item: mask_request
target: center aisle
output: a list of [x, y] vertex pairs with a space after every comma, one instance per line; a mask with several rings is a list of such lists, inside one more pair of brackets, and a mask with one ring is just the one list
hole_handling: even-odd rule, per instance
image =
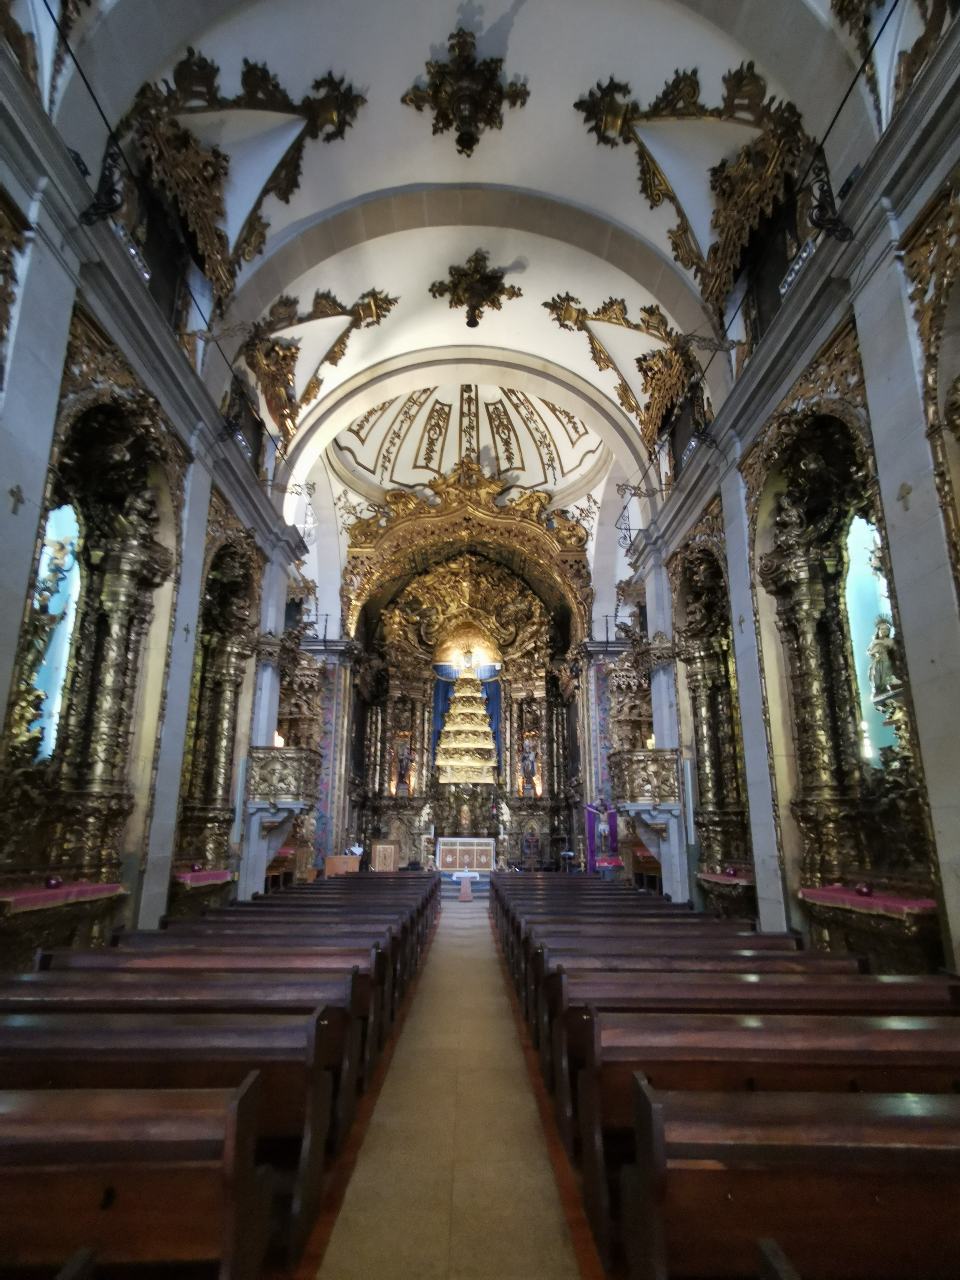
[[490, 926], [486, 902], [447, 902], [374, 1111], [319, 1273], [319, 1280], [407, 1280], [533, 1280], [579, 1280], [580, 1276]]

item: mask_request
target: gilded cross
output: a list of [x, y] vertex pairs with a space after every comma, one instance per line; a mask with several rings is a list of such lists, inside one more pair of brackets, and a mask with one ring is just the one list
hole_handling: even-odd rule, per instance
[[25, 496], [20, 485], [16, 484], [8, 490], [8, 494], [12, 500], [12, 514], [17, 515], [20, 507], [25, 501]]

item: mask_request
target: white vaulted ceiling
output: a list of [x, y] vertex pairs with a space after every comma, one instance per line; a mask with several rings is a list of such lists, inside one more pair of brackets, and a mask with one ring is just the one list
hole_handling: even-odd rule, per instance
[[[317, 373], [320, 391], [298, 407], [287, 457], [285, 514], [300, 524], [307, 517], [297, 488], [310, 484], [315, 539], [342, 537], [330, 503], [344, 481], [367, 498], [386, 483], [419, 484], [427, 471], [414, 465], [416, 444], [433, 405], [458, 402], [460, 384], [476, 385], [496, 404], [507, 387], [529, 398], [550, 421], [549, 403], [582, 423], [597, 449], [547, 485], [556, 497], [607, 484], [604, 511], [616, 509], [615, 480], [642, 475], [650, 462], [630, 400], [645, 403], [635, 359], [658, 344], [638, 331], [607, 324], [599, 336], [616, 361], [613, 370], [592, 358], [588, 334], [562, 329], [542, 304], [556, 295], [571, 293], [588, 313], [622, 297], [630, 319], [654, 303], [679, 333], [717, 333], [693, 272], [677, 265], [668, 234], [677, 219], [667, 200], [654, 209], [640, 191], [634, 146], [600, 146], [573, 104], [610, 76], [629, 85], [629, 97], [646, 109], [677, 70], [696, 70], [703, 104], [720, 105], [724, 74], [749, 62], [766, 81], [766, 93], [796, 103], [809, 136], [821, 136], [855, 73], [855, 45], [832, 15], [830, 0], [351, 0], [162, 0], [94, 0], [79, 7], [75, 52], [111, 123], [122, 119], [143, 83], [163, 84], [190, 47], [217, 64], [222, 98], [239, 94], [244, 59], [265, 64], [295, 105], [330, 71], [366, 98], [343, 139], [306, 141], [297, 188], [286, 203], [268, 194], [260, 210], [269, 225], [262, 253], [240, 266], [235, 292], [221, 320], [222, 344], [243, 374], [242, 336], [285, 296], [302, 318], [318, 293], [334, 295], [345, 315], [369, 289], [397, 300], [376, 327], [353, 326], [342, 357], [317, 367], [332, 320], [298, 325], [297, 398]], [[472, 157], [457, 154], [453, 133], [432, 134], [432, 115], [400, 104], [403, 93], [424, 80], [426, 59], [447, 60], [447, 39], [459, 25], [475, 34], [478, 58], [503, 58], [502, 82], [519, 81], [530, 93], [524, 107], [503, 107], [503, 128], [484, 132]], [[642, 138], [676, 192], [703, 250], [708, 246], [713, 209], [709, 167], [734, 155], [750, 132], [741, 124], [701, 117], [644, 123]], [[280, 111], [184, 116], [184, 123], [230, 156], [223, 230], [231, 244], [299, 121]], [[480, 246], [524, 293], [468, 331], [463, 316], [429, 295], [429, 286]], [[96, 172], [107, 137], [101, 121], [69, 59], [61, 69], [54, 117], [62, 134]], [[352, 424], [376, 404], [400, 405], [422, 388], [434, 388], [384, 472], [383, 455], [345, 450]], [[860, 82], [826, 146], [836, 187], [868, 153], [877, 135], [869, 89]], [[705, 386], [716, 410], [732, 384], [732, 360], [725, 353], [711, 362]], [[201, 371], [214, 398], [221, 401], [229, 374], [211, 347]], [[519, 484], [542, 483], [542, 468], [526, 445]]]

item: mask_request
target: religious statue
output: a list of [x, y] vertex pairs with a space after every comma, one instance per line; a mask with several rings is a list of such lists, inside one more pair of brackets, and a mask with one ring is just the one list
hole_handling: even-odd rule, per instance
[[459, 811], [459, 830], [461, 835], [467, 835], [471, 834], [472, 824], [470, 806], [468, 802], [464, 801], [461, 805]]
[[410, 768], [412, 761], [412, 756], [409, 744], [406, 739], [400, 739], [396, 751], [396, 762], [397, 766], [396, 785], [397, 794], [406, 794], [408, 789]]
[[536, 739], [532, 736], [524, 739], [521, 756], [521, 770], [523, 782], [523, 793], [526, 796], [534, 793], [534, 781], [536, 776], [538, 757]]
[[874, 635], [866, 651], [870, 659], [868, 674], [873, 698], [881, 698], [894, 687], [900, 684], [900, 680], [896, 673], [896, 648], [892, 633], [892, 623], [882, 615], [876, 619]]

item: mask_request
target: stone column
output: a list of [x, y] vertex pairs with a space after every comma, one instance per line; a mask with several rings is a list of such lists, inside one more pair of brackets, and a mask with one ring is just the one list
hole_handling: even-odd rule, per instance
[[[660, 855], [664, 892], [677, 901], [688, 900], [693, 893], [687, 850], [694, 833], [686, 833], [682, 806], [676, 814], [670, 813], [665, 818], [666, 834], [661, 843]], [[650, 686], [654, 736], [657, 749], [670, 749], [678, 752], [680, 746], [679, 713], [677, 703], [675, 671], [673, 661], [653, 666], [650, 675]], [[659, 554], [655, 554], [645, 568], [644, 575], [648, 634], [651, 640], [659, 633], [669, 638], [673, 630], [671, 589], [668, 575]]]
[[[260, 628], [264, 641], [258, 645], [258, 661], [250, 739], [250, 746], [273, 746], [277, 727], [280, 696], [279, 651], [279, 639], [284, 629], [288, 576], [286, 564], [271, 560], [264, 570], [262, 582]], [[277, 637], [275, 647], [266, 641], [266, 637]]]
[[[183, 555], [181, 562], [174, 631], [167, 674], [165, 709], [160, 735], [160, 747], [154, 784], [154, 802], [146, 838], [146, 864], [143, 876], [137, 928], [156, 928], [167, 907], [186, 737], [203, 571], [203, 556]], [[186, 479], [181, 534], [183, 547], [202, 547], [206, 533], [211, 485], [211, 475], [200, 462], [193, 462]]]
[[28, 589], [35, 569], [36, 543], [60, 394], [61, 376], [68, 340], [78, 263], [65, 243], [63, 231], [45, 193], [31, 211], [35, 174], [23, 175], [24, 187], [16, 181], [15, 162], [23, 157], [4, 155], [11, 167], [3, 179], [19, 207], [33, 217], [34, 228], [24, 252], [18, 256], [15, 317], [4, 360], [5, 383], [0, 414], [0, 455], [3, 459], [3, 482], [0, 491], [0, 634], [0, 687], [6, 705]]
[[960, 621], [943, 516], [939, 506], [931, 449], [925, 434], [922, 359], [905, 277], [897, 259], [896, 226], [884, 221], [877, 233], [865, 271], [853, 298], [890, 560], [900, 615], [901, 636], [940, 873], [947, 967], [960, 965], [960, 805], [957, 800], [956, 753], [956, 709], [960, 704]]
[[780, 863], [774, 793], [770, 769], [769, 748], [763, 710], [763, 682], [756, 631], [753, 620], [749, 536], [744, 489], [740, 473], [731, 467], [722, 479], [721, 488], [734, 655], [736, 667], [746, 787], [758, 912], [761, 930], [780, 931], [788, 926], [785, 887]]

